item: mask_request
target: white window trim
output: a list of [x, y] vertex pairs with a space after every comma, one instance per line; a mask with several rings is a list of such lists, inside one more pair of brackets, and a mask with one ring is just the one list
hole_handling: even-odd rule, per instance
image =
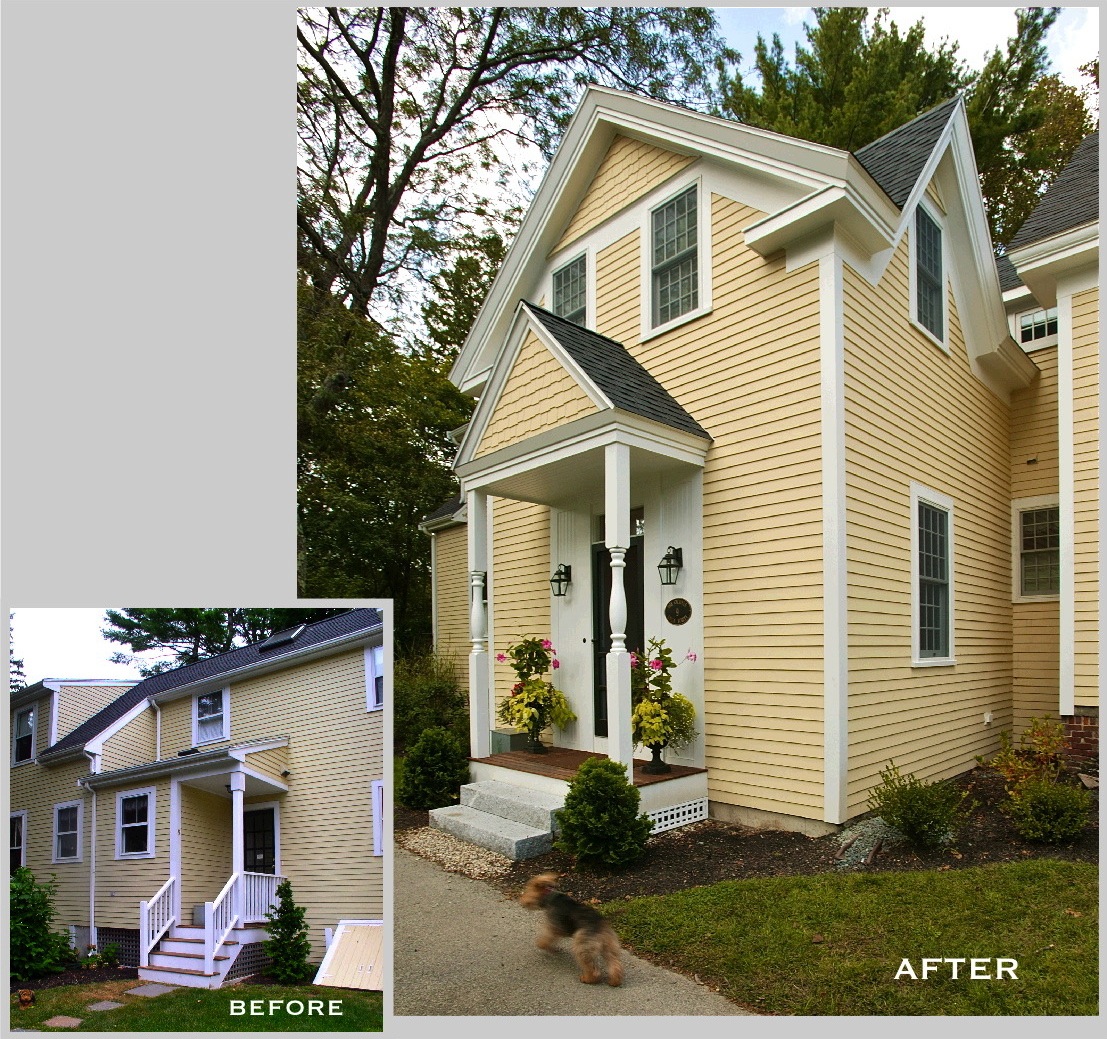
[[932, 205], [919, 201], [917, 208], [922, 210], [938, 226], [941, 237], [942, 281], [941, 293], [943, 338], [939, 339], [917, 319], [918, 294], [917, 231], [916, 217], [912, 216], [909, 228], [910, 243], [909, 254], [909, 319], [912, 325], [945, 353], [950, 354], [949, 299], [950, 259], [947, 228], [944, 215]]
[[[388, 679], [388, 670], [385, 664], [383, 645], [365, 647], [364, 653], [366, 692], [366, 708], [368, 712], [381, 711], [389, 700], [390, 694]], [[378, 676], [382, 678], [382, 700], [380, 704], [375, 703], [375, 680]]]
[[1044, 348], [1057, 346], [1059, 342], [1058, 332], [1039, 339], [1024, 343], [1021, 340], [1021, 325], [1020, 320], [1024, 315], [1046, 311], [1050, 309], [1058, 309], [1058, 328], [1060, 323], [1060, 315], [1059, 308], [1052, 308], [1036, 306], [1025, 308], [1011, 315], [1009, 324], [1012, 338], [1024, 352], [1031, 353]]
[[[243, 813], [255, 810], [273, 809], [274, 831], [274, 837], [275, 845], [274, 850], [275, 860], [274, 869], [277, 876], [282, 876], [280, 828], [280, 801], [269, 801], [265, 802], [253, 803], [243, 803]], [[244, 863], [244, 868], [247, 872], [251, 872]]]
[[[712, 258], [710, 196], [705, 190], [703, 175], [699, 175], [683, 180], [656, 201], [651, 201], [645, 210], [639, 238], [640, 268], [640, 318], [641, 330], [640, 341], [644, 342], [706, 315], [712, 311], [711, 288], [711, 266]], [[652, 325], [653, 307], [653, 280], [652, 247], [653, 216], [656, 211], [694, 186], [697, 194], [697, 280], [699, 305], [692, 310], [657, 327]]]
[[[79, 800], [66, 801], [68, 802], [54, 803], [53, 808], [51, 862], [55, 864], [74, 862], [79, 863], [83, 861], [83, 801]], [[60, 809], [77, 808], [77, 851], [74, 857], [58, 857], [58, 813]]]
[[373, 817], [373, 856], [382, 856], [384, 852], [384, 784], [383, 780], [374, 780], [371, 784], [372, 791], [371, 798]]
[[[192, 746], [224, 741], [230, 739], [230, 692], [229, 687], [225, 687], [220, 690], [216, 689], [196, 694], [192, 698]], [[201, 696], [208, 696], [220, 691], [222, 695], [223, 723], [223, 730], [221, 736], [200, 740], [199, 733], [198, 702]]]
[[[955, 515], [953, 499], [948, 496], [912, 481], [910, 488], [910, 553], [911, 607], [911, 663], [913, 667], [949, 666], [956, 664], [955, 653]], [[919, 624], [920, 614], [918, 553], [919, 549], [918, 507], [920, 501], [947, 513], [948, 578], [949, 596], [949, 630], [948, 635], [949, 651], [947, 657], [921, 657], [920, 652]]]
[[[146, 787], [116, 792], [115, 834], [115, 859], [156, 858], [156, 787]], [[122, 817], [122, 799], [135, 796], [148, 795], [148, 849], [144, 852], [123, 852]]]
[[[11, 734], [11, 752], [10, 759], [14, 768], [36, 762], [38, 718], [39, 714], [39, 701], [17, 709], [12, 713]], [[28, 711], [32, 711], [31, 726], [31, 756], [17, 762], [15, 758], [16, 724], [18, 717]]]
[[1051, 494], [1013, 499], [1011, 505], [1012, 592], [1012, 603], [1026, 603], [1058, 602], [1061, 598], [1059, 593], [1036, 595], [1023, 595], [1021, 588], [1021, 512], [1044, 508], [1059, 507], [1060, 501], [1058, 494]]
[[587, 244], [582, 248], [578, 242], [572, 253], [552, 264], [546, 281], [545, 292], [546, 309], [555, 314], [554, 303], [554, 274], [583, 257], [585, 262], [585, 321], [582, 327], [594, 330], [596, 314], [595, 281], [595, 261], [593, 248]]
[[[22, 821], [21, 834], [21, 859], [20, 866], [26, 866], [26, 859], [28, 836], [28, 814], [27, 810], [15, 810], [10, 812], [10, 819], [21, 817]], [[9, 831], [9, 850], [10, 848], [10, 829]]]

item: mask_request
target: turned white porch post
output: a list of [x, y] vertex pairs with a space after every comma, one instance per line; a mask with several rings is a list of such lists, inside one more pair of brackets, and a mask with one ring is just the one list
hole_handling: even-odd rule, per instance
[[[244, 871], [244, 816], [243, 812], [245, 781], [245, 774], [241, 772], [231, 772], [230, 779], [232, 806], [232, 875], [241, 875]], [[243, 883], [239, 882], [232, 890], [232, 913], [238, 916], [241, 924], [243, 915], [242, 898]]]
[[470, 490], [467, 495], [468, 564], [470, 587], [470, 629], [471, 649], [469, 663], [470, 735], [471, 754], [475, 757], [489, 756], [491, 722], [487, 612], [484, 602], [484, 590], [489, 568], [488, 551], [488, 496], [486, 492]]
[[628, 779], [632, 779], [631, 683], [629, 654], [625, 645], [627, 606], [624, 578], [625, 558], [630, 542], [630, 483], [629, 448], [624, 444], [609, 444], [605, 449], [605, 542], [611, 557], [611, 594], [609, 608], [611, 644], [607, 659], [608, 738], [608, 758], [627, 765]]

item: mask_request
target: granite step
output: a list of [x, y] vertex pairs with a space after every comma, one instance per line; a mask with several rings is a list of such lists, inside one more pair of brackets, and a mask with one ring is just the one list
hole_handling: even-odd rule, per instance
[[552, 848], [553, 835], [550, 831], [527, 825], [465, 805], [460, 804], [431, 810], [429, 814], [430, 825], [461, 839], [499, 853], [514, 860], [528, 859], [543, 854]]
[[461, 789], [461, 804], [538, 830], [557, 834], [556, 813], [563, 807], [564, 799], [559, 795], [531, 788], [516, 786], [497, 781], [487, 780], [465, 785]]

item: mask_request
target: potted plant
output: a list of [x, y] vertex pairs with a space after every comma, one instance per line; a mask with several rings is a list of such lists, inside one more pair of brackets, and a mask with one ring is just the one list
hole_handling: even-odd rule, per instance
[[559, 727], [564, 727], [576, 719], [565, 696], [543, 677], [546, 673], [559, 668], [556, 652], [550, 640], [527, 637], [496, 656], [498, 662], [509, 662], [518, 679], [511, 689], [511, 695], [502, 701], [497, 710], [497, 719], [527, 732], [529, 742], [528, 749], [533, 753], [545, 753], [546, 749], [540, 741], [540, 735], [551, 723]]
[[[649, 639], [647, 653], [631, 652], [632, 727], [635, 745], [647, 746], [653, 753], [652, 760], [643, 768], [647, 773], [658, 774], [670, 771], [671, 767], [661, 760], [661, 750], [667, 746], [678, 748], [691, 742], [697, 736], [694, 727], [695, 712], [693, 704], [683, 695], [673, 692], [671, 675], [676, 665], [663, 639]], [[689, 652], [684, 659], [695, 661], [696, 654]]]

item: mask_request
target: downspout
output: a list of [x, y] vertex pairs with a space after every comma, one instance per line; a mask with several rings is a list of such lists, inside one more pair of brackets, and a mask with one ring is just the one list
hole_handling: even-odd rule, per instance
[[[95, 885], [97, 821], [96, 811], [97, 807], [97, 794], [95, 789], [91, 789], [90, 853], [89, 858], [89, 943], [98, 947], [95, 919]], [[87, 751], [83, 751], [90, 760], [90, 771], [95, 774], [98, 770], [98, 754]], [[83, 780], [80, 785], [84, 786]]]
[[151, 699], [150, 703], [154, 710], [156, 715], [156, 761], [161, 761], [161, 713], [159, 705]]

